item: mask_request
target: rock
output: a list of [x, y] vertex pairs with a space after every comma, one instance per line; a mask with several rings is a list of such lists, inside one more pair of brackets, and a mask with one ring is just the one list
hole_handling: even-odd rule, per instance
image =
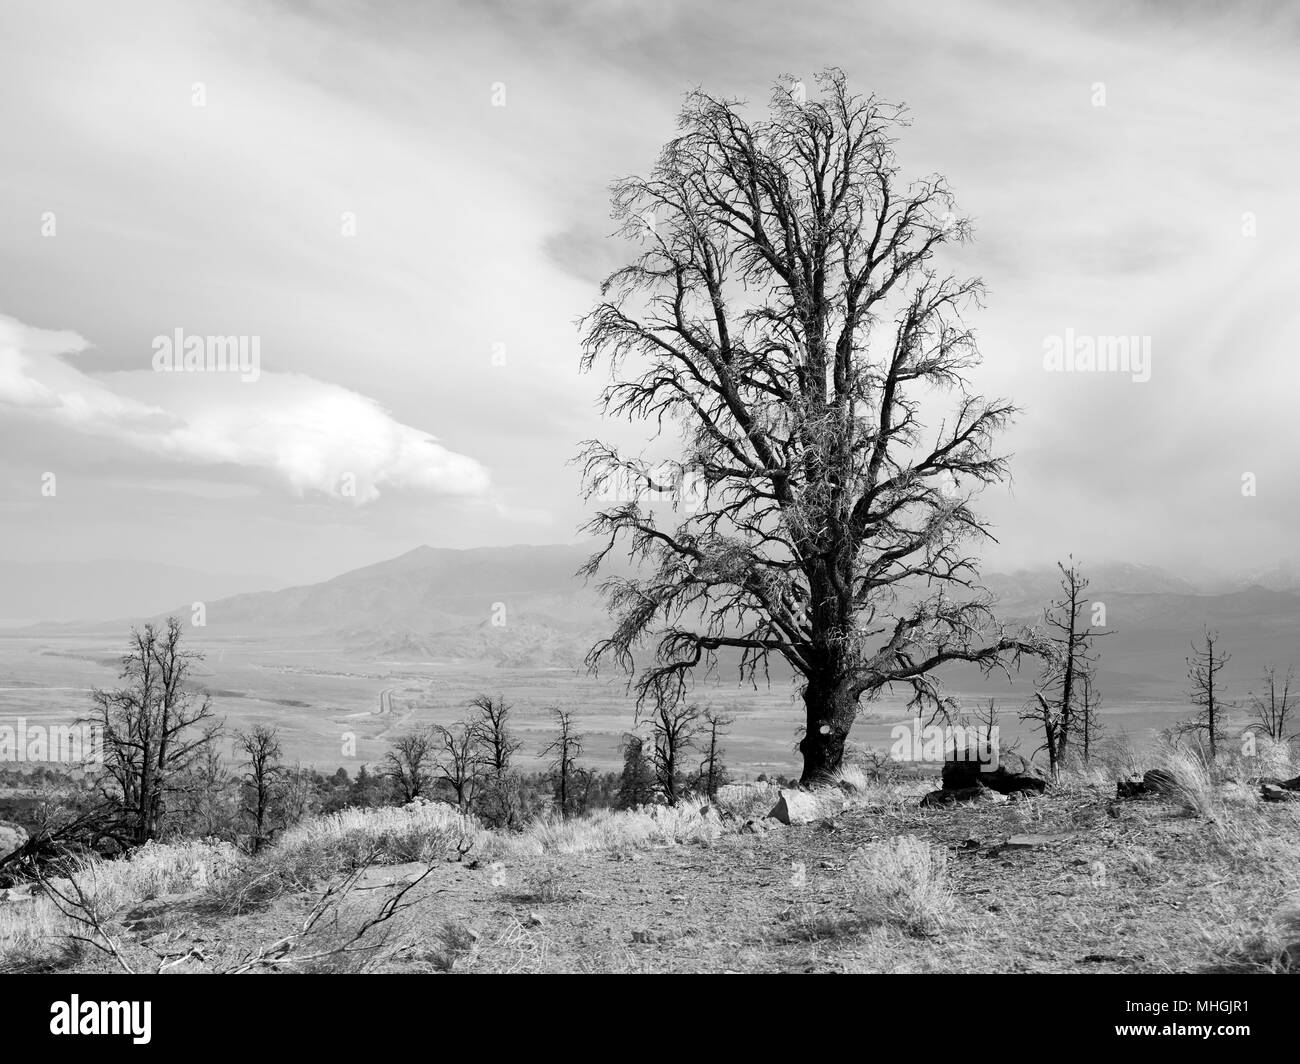
[[1162, 769], [1153, 769], [1145, 772], [1142, 778], [1143, 792], [1147, 793], [1168, 795], [1173, 794], [1176, 788], [1176, 780], [1170, 772]]
[[1138, 797], [1144, 793], [1145, 787], [1141, 777], [1134, 775], [1125, 780], [1118, 780], [1116, 786], [1116, 799], [1124, 799]]
[[820, 818], [816, 799], [810, 793], [788, 789], [780, 790], [777, 803], [767, 816], [787, 825], [810, 823]]
[[930, 792], [921, 799], [920, 804], [921, 808], [938, 808], [973, 802], [1000, 804], [1011, 800], [1008, 795], [986, 786], [981, 782], [971, 786], [957, 789], [946, 788]]
[[939, 789], [928, 793], [920, 800], [920, 808], [940, 808], [977, 800], [980, 796], [981, 787], [970, 787], [958, 790]]
[[1288, 789], [1279, 784], [1264, 783], [1261, 787], [1261, 796], [1264, 800], [1277, 802], [1286, 801], [1300, 801], [1300, 791]]
[[942, 773], [943, 789], [957, 791], [964, 790], [977, 786], [983, 786], [1002, 794], [1045, 791], [1047, 783], [1043, 772], [1036, 765], [1017, 754], [1008, 752], [1000, 754], [996, 768], [989, 771], [989, 763], [975, 760], [952, 760], [945, 762]]
[[1003, 848], [1010, 849], [1032, 849], [1041, 847], [1054, 841], [1050, 836], [1036, 835], [1026, 835], [1014, 835], [1005, 842]]
[[23, 846], [28, 840], [28, 834], [20, 825], [6, 821], [0, 821], [0, 860]]

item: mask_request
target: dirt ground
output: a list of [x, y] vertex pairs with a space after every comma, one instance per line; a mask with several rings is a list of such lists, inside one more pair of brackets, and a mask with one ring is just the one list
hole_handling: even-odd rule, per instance
[[[1295, 859], [1300, 823], [1292, 807], [1261, 807], [1245, 827], [1196, 818], [1156, 802], [1116, 803], [1099, 790], [1000, 804], [925, 811], [912, 803], [891, 810], [853, 809], [814, 824], [786, 827], [765, 820], [757, 833], [730, 833], [710, 844], [522, 857], [500, 862], [467, 858], [435, 864], [402, 900], [403, 910], [343, 954], [329, 954], [403, 885], [422, 875], [424, 865], [368, 868], [342, 904], [287, 951], [300, 961], [253, 964], [260, 971], [355, 970], [398, 972], [1157, 972], [1277, 969], [1262, 946], [1271, 916], [1297, 885]], [[154, 900], [123, 917], [123, 947], [169, 958], [174, 972], [223, 970], [262, 954], [275, 961], [275, 942], [300, 930], [320, 895], [303, 894], [280, 899], [268, 909], [232, 916], [199, 895]], [[901, 835], [922, 837], [943, 852], [957, 908], [941, 929], [924, 934], [859, 906], [847, 865], [864, 844]], [[111, 969], [112, 960], [84, 949], [67, 953], [44, 970]]]

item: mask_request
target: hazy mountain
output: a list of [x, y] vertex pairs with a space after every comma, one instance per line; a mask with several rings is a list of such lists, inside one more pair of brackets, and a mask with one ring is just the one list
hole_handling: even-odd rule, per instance
[[[591, 553], [590, 544], [462, 549], [422, 548], [312, 585], [210, 598], [188, 591], [170, 602], [172, 612], [188, 617], [193, 600], [206, 602], [206, 639], [319, 640], [378, 659], [479, 661], [502, 666], [575, 666], [595, 639], [608, 633], [610, 621], [595, 582], [588, 584], [575, 574]], [[1215, 594], [1200, 593], [1189, 581], [1156, 567], [1117, 562], [1087, 566], [1090, 599], [1106, 604], [1105, 626], [1116, 631], [1100, 645], [1106, 670], [1122, 690], [1138, 693], [1160, 683], [1164, 691], [1184, 673], [1189, 644], [1205, 624], [1219, 628], [1249, 676], [1270, 660], [1284, 665], [1300, 653], [1300, 594], [1256, 586]], [[1053, 566], [984, 575], [1002, 620], [1037, 623], [1045, 605], [1059, 593], [1059, 574]], [[75, 572], [60, 583], [67, 613], [119, 619], [94, 624], [96, 630], [122, 629], [133, 618], [166, 615], [159, 607], [128, 614], [126, 591], [144, 577], [122, 571], [116, 584], [79, 589]], [[171, 575], [195, 588], [200, 580], [182, 573]]]
[[[1189, 581], [1154, 566], [1112, 562], [1093, 565], [1084, 564], [1079, 567], [1089, 582], [1087, 594], [1092, 598], [1099, 599], [1122, 594], [1135, 595], [1197, 595], [1200, 589]], [[1054, 565], [1005, 573], [992, 572], [984, 574], [982, 582], [991, 591], [1003, 610], [1017, 616], [1038, 614], [1048, 603], [1060, 597], [1061, 572]]]
[[270, 577], [252, 574], [216, 573], [149, 562], [114, 560], [79, 562], [26, 562], [0, 561], [0, 623], [63, 622], [125, 616], [149, 616], [183, 601], [210, 600], [277, 585]]
[[312, 631], [353, 634], [381, 634], [386, 630], [438, 633], [503, 617], [507, 625], [524, 615], [541, 616], [557, 624], [590, 621], [599, 607], [594, 585], [588, 589], [575, 574], [591, 552], [586, 545], [556, 545], [453, 550], [422, 546], [395, 558], [348, 572], [318, 584], [236, 596], [207, 604], [207, 626], [216, 629], [236, 629], [247, 633]]

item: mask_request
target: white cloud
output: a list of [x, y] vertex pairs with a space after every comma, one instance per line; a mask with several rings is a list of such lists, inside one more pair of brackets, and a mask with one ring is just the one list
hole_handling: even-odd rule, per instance
[[432, 434], [395, 421], [378, 403], [353, 391], [299, 374], [263, 373], [256, 382], [243, 382], [237, 373], [159, 373], [134, 371], [92, 376], [68, 364], [62, 356], [86, 351], [88, 343], [75, 333], [35, 329], [0, 314], [0, 404], [22, 412], [42, 426], [124, 443], [150, 456], [198, 466], [232, 465], [271, 474], [299, 496], [312, 492], [362, 503], [378, 498], [382, 487], [440, 495], [475, 496], [488, 491], [489, 475], [478, 461], [444, 448]]

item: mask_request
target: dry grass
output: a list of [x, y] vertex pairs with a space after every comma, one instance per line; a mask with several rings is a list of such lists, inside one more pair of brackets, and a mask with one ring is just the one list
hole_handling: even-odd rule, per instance
[[221, 902], [235, 912], [265, 904], [286, 894], [309, 890], [323, 881], [366, 864], [432, 863], [453, 855], [467, 853], [489, 835], [475, 820], [444, 803], [415, 802], [404, 806], [369, 810], [351, 809], [308, 820], [285, 833], [274, 845], [218, 887]]
[[[208, 840], [164, 844], [148, 843], [123, 860], [82, 860], [71, 874], [87, 899], [100, 915], [110, 921], [137, 904], [166, 896], [214, 889], [237, 873], [242, 858], [230, 844]], [[0, 954], [5, 967], [30, 965], [65, 945], [67, 934], [83, 930], [48, 898], [37, 893], [28, 901], [0, 905]], [[53, 880], [55, 889], [66, 890], [67, 880]]]
[[523, 855], [564, 854], [638, 849], [658, 845], [709, 845], [724, 834], [724, 823], [718, 812], [708, 805], [687, 802], [676, 806], [649, 806], [623, 811], [600, 810], [588, 816], [567, 820], [541, 819], [516, 835], [494, 834], [485, 839], [480, 852], [489, 859]]
[[868, 920], [893, 923], [916, 935], [933, 935], [945, 928], [955, 911], [956, 899], [948, 883], [946, 854], [942, 851], [934, 849], [928, 841], [907, 834], [864, 846], [850, 861], [847, 871], [852, 881], [853, 907], [859, 915]]

